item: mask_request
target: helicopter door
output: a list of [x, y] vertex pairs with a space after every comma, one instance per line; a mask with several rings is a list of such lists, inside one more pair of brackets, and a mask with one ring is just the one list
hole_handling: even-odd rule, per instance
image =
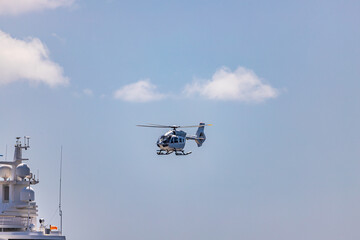
[[172, 136], [170, 140], [170, 142], [173, 146], [175, 143], [175, 138], [176, 140], [176, 144], [178, 141], [176, 136]]
[[184, 147], [182, 141], [181, 137], [178, 137], [176, 136], [172, 138], [173, 142], [173, 147], [179, 150], [183, 148]]
[[185, 143], [184, 138], [183, 137], [179, 137], [179, 147], [182, 148], [184, 147]]

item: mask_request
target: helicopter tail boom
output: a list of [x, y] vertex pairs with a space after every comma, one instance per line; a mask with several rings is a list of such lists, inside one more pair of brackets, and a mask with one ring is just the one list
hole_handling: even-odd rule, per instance
[[200, 147], [201, 147], [203, 143], [204, 141], [205, 143], [206, 137], [204, 132], [205, 124], [206, 123], [200, 123], [198, 129], [196, 133], [196, 137], [195, 140], [199, 148]]

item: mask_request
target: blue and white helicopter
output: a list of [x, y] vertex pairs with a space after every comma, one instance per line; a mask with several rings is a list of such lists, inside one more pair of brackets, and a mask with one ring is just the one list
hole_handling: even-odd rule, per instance
[[[199, 125], [188, 126], [168, 125], [149, 124], [143, 125], [136, 125], [142, 127], [165, 128], [170, 128], [173, 130], [170, 130], [158, 138], [157, 145], [160, 149], [156, 151], [158, 155], [168, 155], [174, 152], [177, 155], [187, 155], [193, 152], [190, 152], [185, 153], [184, 150], [186, 140], [194, 140], [200, 148], [206, 139], [204, 131], [204, 126], [211, 126], [211, 124], [200, 123]], [[184, 131], [176, 129], [180, 128], [192, 128], [194, 127], [199, 127], [195, 135], [189, 135]]]

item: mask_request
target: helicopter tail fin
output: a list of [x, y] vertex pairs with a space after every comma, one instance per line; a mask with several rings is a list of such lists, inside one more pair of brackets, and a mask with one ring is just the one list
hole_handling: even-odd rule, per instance
[[201, 147], [204, 142], [205, 142], [206, 138], [204, 131], [205, 123], [200, 123], [198, 129], [196, 133], [196, 137], [195, 140], [199, 148], [200, 147]]

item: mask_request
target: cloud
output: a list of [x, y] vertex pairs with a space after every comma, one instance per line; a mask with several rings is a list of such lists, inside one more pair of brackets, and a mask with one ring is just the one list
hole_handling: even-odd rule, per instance
[[58, 40], [63, 44], [65, 44], [67, 40], [65, 38], [61, 37], [55, 33], [52, 33], [51, 36], [52, 36]]
[[84, 89], [80, 91], [74, 91], [72, 94], [73, 96], [77, 98], [88, 97], [93, 97], [94, 95], [93, 91], [91, 89], [87, 88]]
[[252, 71], [243, 67], [238, 67], [233, 73], [229, 68], [223, 67], [216, 71], [211, 80], [194, 80], [192, 83], [185, 86], [184, 93], [188, 96], [195, 95], [199, 95], [208, 99], [219, 100], [230, 100], [246, 102], [261, 102], [267, 99], [277, 97], [279, 93], [278, 90], [262, 82], [260, 78]]
[[92, 90], [87, 88], [88, 89], [83, 89], [83, 94], [87, 96], [93, 96], [93, 91]]
[[32, 84], [37, 84], [42, 83], [52, 87], [63, 85], [67, 85], [69, 83], [69, 79], [63, 75], [63, 68], [49, 59], [49, 52], [45, 45], [37, 38], [30, 38], [26, 40], [21, 40], [13, 38], [8, 34], [3, 32], [0, 29], [0, 85], [4, 85], [18, 81], [27, 81]]
[[114, 97], [115, 99], [119, 99], [124, 101], [133, 102], [145, 102], [156, 101], [164, 98], [166, 96], [163, 94], [161, 94], [155, 91], [157, 87], [150, 82], [151, 81], [147, 79], [145, 80], [141, 80], [137, 82], [132, 84], [126, 85], [116, 91], [115, 90]]
[[39, 11], [47, 9], [54, 9], [60, 7], [69, 7], [73, 5], [74, 1], [75, 0], [0, 0], [0, 15], [17, 15], [28, 12]]

